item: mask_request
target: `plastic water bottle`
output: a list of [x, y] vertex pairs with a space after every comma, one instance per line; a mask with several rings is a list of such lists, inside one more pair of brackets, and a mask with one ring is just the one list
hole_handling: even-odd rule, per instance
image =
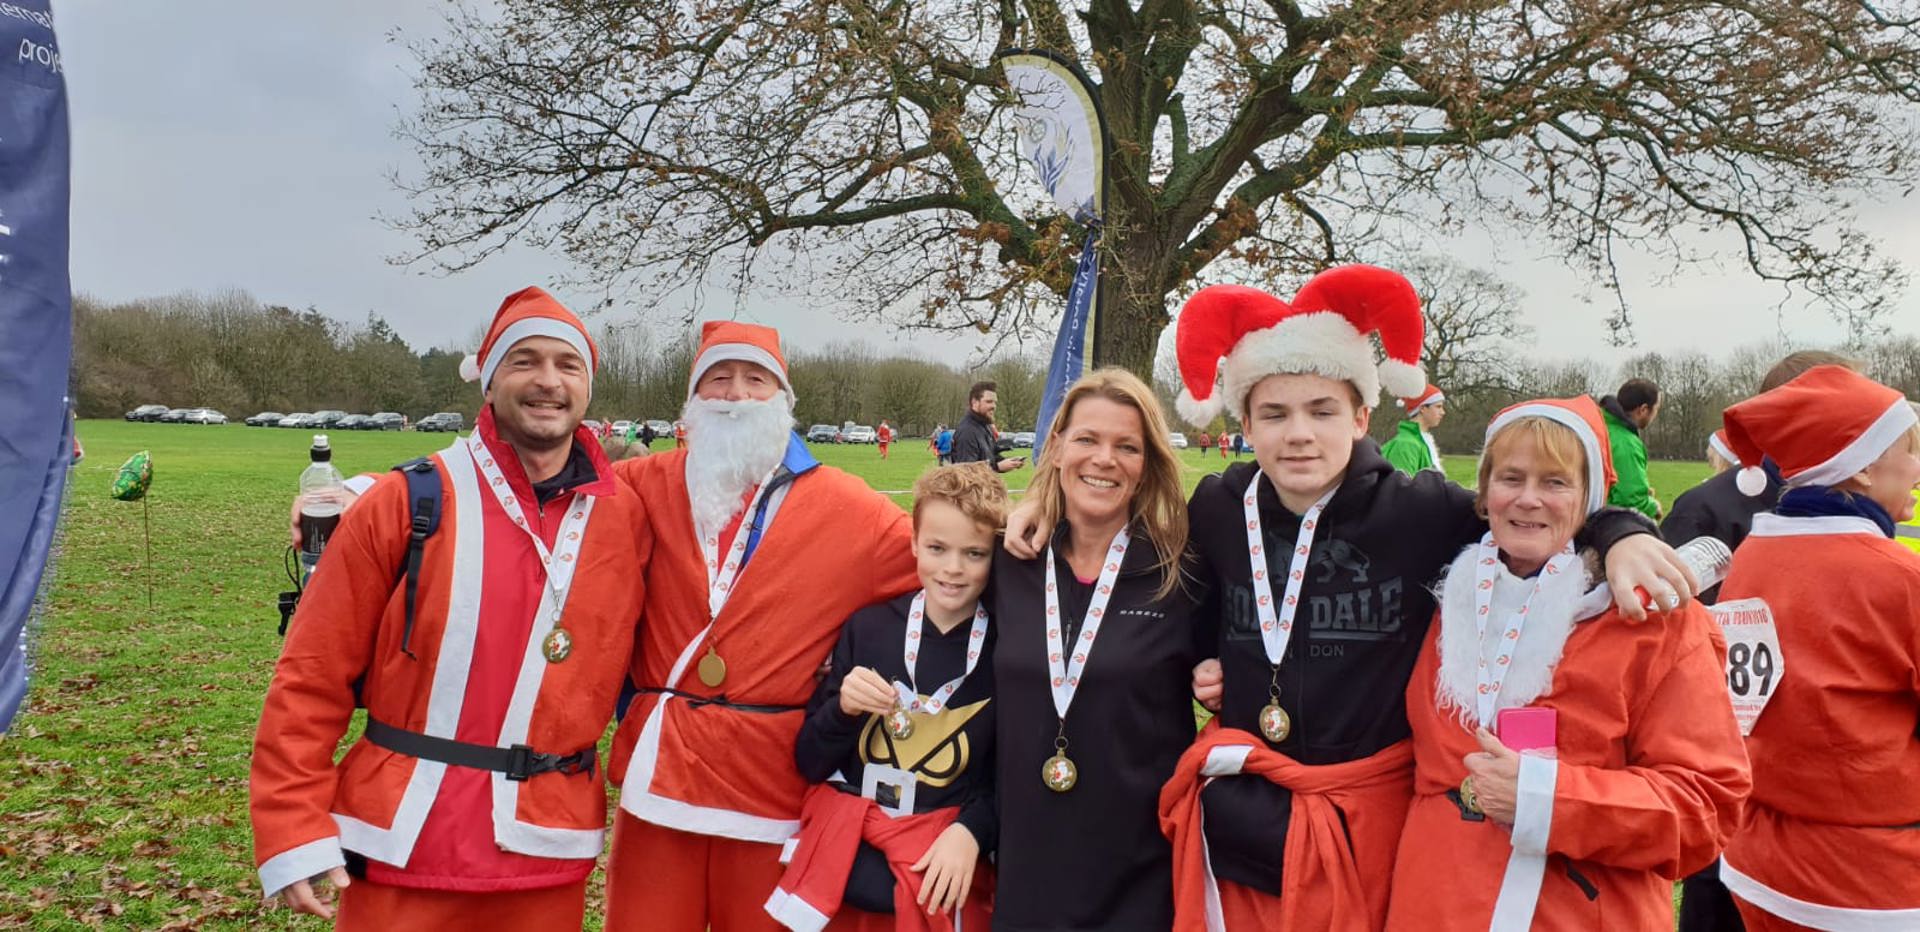
[[331, 451], [326, 434], [315, 434], [310, 453], [311, 464], [304, 469], [299, 478], [299, 525], [301, 533], [301, 560], [303, 568], [303, 581], [310, 576], [340, 519], [346, 497], [344, 478], [331, 462]]

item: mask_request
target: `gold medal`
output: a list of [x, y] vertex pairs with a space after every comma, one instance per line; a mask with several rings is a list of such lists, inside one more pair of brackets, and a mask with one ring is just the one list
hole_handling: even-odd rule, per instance
[[1043, 781], [1049, 790], [1059, 793], [1069, 792], [1077, 784], [1077, 766], [1062, 752], [1058, 752], [1043, 763]]
[[1270, 741], [1277, 744], [1285, 741], [1291, 732], [1290, 715], [1276, 702], [1271, 702], [1260, 710], [1258, 721], [1261, 732]]
[[702, 683], [709, 687], [718, 687], [725, 680], [727, 673], [727, 664], [715, 651], [710, 644], [708, 650], [698, 664], [698, 675]]
[[914, 727], [911, 715], [906, 708], [896, 705], [886, 717], [885, 722], [889, 734], [896, 739], [904, 740], [910, 738], [914, 732]]
[[547, 662], [556, 664], [568, 659], [574, 646], [569, 632], [563, 627], [555, 626], [543, 641], [542, 650]]
[[1471, 775], [1462, 779], [1462, 781], [1458, 790], [1462, 806], [1466, 811], [1478, 815], [1484, 814], [1479, 804]]

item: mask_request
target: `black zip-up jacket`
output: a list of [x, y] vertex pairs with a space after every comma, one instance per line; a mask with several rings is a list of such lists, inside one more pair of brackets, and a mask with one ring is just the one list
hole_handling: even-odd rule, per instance
[[[1274, 748], [1306, 764], [1321, 765], [1365, 758], [1410, 736], [1403, 695], [1436, 607], [1431, 587], [1451, 560], [1488, 530], [1473, 508], [1474, 493], [1429, 470], [1410, 477], [1392, 468], [1371, 439], [1356, 441], [1345, 477], [1324, 512], [1312, 544], [1293, 631], [1278, 674], [1281, 706], [1292, 716], [1292, 734]], [[1272, 667], [1266, 656], [1255, 608], [1243, 507], [1243, 495], [1258, 470], [1257, 463], [1235, 463], [1221, 474], [1203, 479], [1188, 502], [1195, 567], [1207, 593], [1200, 617], [1217, 625], [1215, 645], [1225, 672], [1222, 724], [1258, 735], [1257, 715], [1268, 702]], [[1290, 806], [1290, 793], [1260, 776], [1216, 778], [1202, 793], [1210, 857], [1217, 876], [1276, 895], [1279, 889]], [[1283, 507], [1270, 481], [1262, 480], [1258, 492], [1266, 565], [1276, 601], [1282, 596], [1301, 519]], [[1625, 536], [1654, 530], [1651, 522], [1632, 510], [1609, 507], [1589, 520], [1580, 542], [1603, 550]]]
[[977, 413], [970, 410], [954, 430], [951, 460], [953, 464], [983, 462], [993, 467], [999, 459], [992, 424]]
[[[895, 740], [875, 715], [845, 715], [838, 706], [841, 684], [854, 667], [869, 666], [891, 682], [909, 683], [904, 660], [906, 621], [914, 597], [911, 593], [865, 607], [849, 618], [832, 653], [829, 673], [810, 699], [794, 752], [798, 772], [811, 783], [825, 782], [838, 771], [848, 792], [859, 793], [868, 763], [904, 770], [917, 775], [914, 812], [921, 813], [958, 806], [957, 822], [970, 830], [984, 855], [995, 850], [997, 808], [993, 798], [995, 720], [992, 648], [996, 636], [990, 620], [980, 659], [937, 716], [917, 715], [914, 734]], [[971, 619], [943, 634], [930, 621], [924, 628], [912, 685], [924, 697], [965, 671], [971, 628]], [[849, 877], [848, 902], [867, 911], [891, 913], [894, 879], [883, 855], [863, 841]]]
[[[1078, 784], [1068, 792], [1054, 793], [1042, 783], [1042, 763], [1053, 754], [1058, 721], [1051, 696], [1045, 634], [1044, 557], [1026, 562], [997, 551], [989, 605], [1000, 634], [994, 657], [998, 736], [996, 750], [1000, 828], [994, 928], [1000, 930], [1112, 930], [1116, 932], [1162, 932], [1172, 926], [1171, 847], [1157, 823], [1158, 793], [1196, 733], [1190, 687], [1192, 666], [1203, 654], [1191, 599], [1181, 587], [1160, 600], [1157, 552], [1137, 525], [1066, 720], [1067, 754], [1078, 767]], [[1054, 539], [1063, 638], [1076, 639], [1095, 587], [1076, 580], [1063, 551], [1070, 531], [1063, 522]]]

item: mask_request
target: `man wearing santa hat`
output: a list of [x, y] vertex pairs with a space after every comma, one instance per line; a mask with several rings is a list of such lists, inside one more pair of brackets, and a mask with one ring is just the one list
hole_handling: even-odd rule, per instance
[[[1720, 590], [1728, 643], [1728, 688], [1753, 716], [1746, 730], [1755, 786], [1739, 828], [1726, 845], [1720, 875], [1750, 929], [1920, 929], [1920, 668], [1920, 557], [1893, 540], [1897, 523], [1913, 517], [1913, 490], [1920, 485], [1920, 416], [1900, 393], [1840, 366], [1824, 365], [1727, 409], [1723, 417], [1731, 448], [1744, 464], [1774, 463], [1786, 487], [1771, 513], [1757, 514]], [[1736, 482], [1748, 495], [1762, 492], [1766, 478], [1750, 464]]]
[[1432, 432], [1440, 424], [1446, 413], [1445, 396], [1438, 387], [1429, 384], [1417, 396], [1398, 398], [1397, 403], [1408, 413], [1393, 437], [1381, 446], [1381, 454], [1395, 468], [1409, 475], [1428, 469], [1444, 472], [1438, 447]]
[[[266, 699], [252, 758], [250, 804], [259, 876], [266, 892], [301, 912], [334, 918], [339, 929], [579, 928], [587, 880], [605, 839], [605, 792], [595, 746], [612, 715], [633, 649], [651, 530], [633, 493], [622, 488], [583, 420], [598, 354], [578, 318], [539, 288], [528, 288], [505, 299], [466, 374], [479, 381], [486, 402], [471, 434], [429, 458], [416, 476], [387, 472], [344, 515], [294, 617]], [[430, 470], [439, 525], [429, 536], [415, 525], [415, 485]], [[367, 708], [366, 733], [337, 764], [334, 753], [358, 705]], [[313, 889], [321, 877], [340, 890], [337, 914]]]
[[683, 414], [688, 447], [620, 464], [616, 470], [645, 506], [653, 543], [639, 653], [630, 677], [639, 691], [615, 738], [611, 774], [622, 787], [607, 887], [607, 929], [691, 932], [779, 928], [763, 907], [782, 875], [782, 848], [796, 834], [807, 783], [795, 767], [794, 750], [806, 703], [844, 622], [857, 608], [918, 589], [909, 515], [856, 477], [815, 462], [793, 430], [793, 389], [774, 329], [720, 320], [704, 325]]

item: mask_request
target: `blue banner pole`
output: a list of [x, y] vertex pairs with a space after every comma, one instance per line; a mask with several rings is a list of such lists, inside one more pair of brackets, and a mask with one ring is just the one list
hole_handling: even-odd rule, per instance
[[1034, 456], [1037, 463], [1053, 421], [1067, 390], [1085, 371], [1088, 354], [1088, 326], [1100, 277], [1096, 245], [1100, 235], [1101, 226], [1096, 222], [1089, 225], [1051, 357], [1035, 432]]

